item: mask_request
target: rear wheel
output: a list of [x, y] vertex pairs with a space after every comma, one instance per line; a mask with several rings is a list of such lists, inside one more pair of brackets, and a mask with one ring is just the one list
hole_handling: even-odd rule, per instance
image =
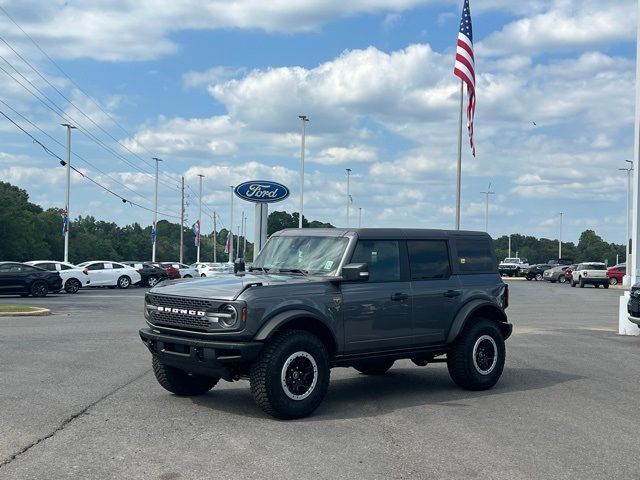
[[64, 288], [67, 293], [73, 294], [78, 292], [81, 287], [81, 285], [80, 281], [74, 278], [71, 278], [65, 282], [65, 284]]
[[155, 354], [152, 359], [153, 370], [158, 383], [164, 388], [172, 393], [182, 396], [190, 396], [201, 395], [212, 389], [218, 382], [220, 378], [190, 374], [183, 370], [162, 363]]
[[604, 283], [603, 286], [606, 290], [607, 289], [609, 288], [609, 283]]
[[570, 282], [571, 287], [575, 287], [576, 286], [576, 282], [572, 279]]
[[596, 288], [599, 288], [600, 286], [600, 284], [596, 284], [598, 283], [594, 284], [595, 289]]
[[157, 284], [159, 280], [157, 276], [151, 275], [153, 276], [148, 277], [146, 282], [149, 287], [153, 287]]
[[201, 277], [205, 277], [207, 276], [203, 273], [199, 276]]
[[463, 331], [454, 343], [447, 356], [447, 366], [451, 377], [458, 386], [468, 390], [485, 390], [494, 386], [500, 378], [504, 367], [506, 350], [503, 336], [495, 322], [485, 319], [477, 319]]
[[609, 284], [612, 285], [617, 285], [618, 283], [618, 282], [617, 278], [613, 277], [612, 276], [609, 280]]
[[542, 281], [543, 279], [543, 275], [540, 273], [539, 273], [535, 275], [535, 280], [538, 281]]
[[531, 281], [533, 279], [531, 277], [527, 276], [526, 279], [527, 281]]
[[392, 367], [395, 362], [394, 360], [382, 359], [377, 359], [375, 360], [371, 360], [359, 362], [353, 365], [356, 370], [363, 374], [370, 375], [380, 375], [384, 374]]
[[33, 297], [43, 297], [47, 295], [48, 291], [48, 284], [44, 281], [40, 280], [36, 280], [31, 284], [30, 292]]
[[325, 346], [317, 337], [306, 331], [292, 330], [279, 333], [269, 341], [256, 361], [250, 368], [250, 386], [256, 402], [266, 413], [280, 419], [300, 418], [308, 415], [316, 409], [325, 397], [329, 382], [330, 374], [328, 353]]
[[184, 279], [188, 278], [192, 278], [192, 276], [190, 275], [186, 275], [182, 278], [186, 278]]
[[566, 283], [566, 279], [563, 275], [559, 277], [558, 281], [563, 284]]
[[119, 276], [117, 283], [117, 287], [121, 289], [128, 289], [131, 284], [131, 280], [128, 276], [124, 275], [120, 277]]

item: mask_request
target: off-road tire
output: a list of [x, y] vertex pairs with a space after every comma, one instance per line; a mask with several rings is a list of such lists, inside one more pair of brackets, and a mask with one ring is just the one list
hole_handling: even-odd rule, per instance
[[82, 285], [81, 285], [80, 281], [74, 278], [70, 278], [65, 282], [64, 289], [67, 293], [72, 294], [74, 294], [78, 292]]
[[190, 374], [183, 370], [162, 363], [158, 356], [153, 355], [152, 360], [153, 371], [158, 382], [161, 386], [170, 392], [180, 396], [195, 396], [205, 394], [215, 386], [218, 382], [220, 378]]
[[121, 289], [125, 289], [129, 288], [130, 285], [131, 287], [131, 280], [129, 276], [124, 275], [120, 277], [119, 277], [117, 281], [117, 287]]
[[603, 288], [608, 289], [609, 287], [609, 283], [604, 283], [603, 286]]
[[30, 288], [30, 292], [33, 297], [43, 297], [47, 295], [48, 291], [48, 285], [46, 281], [41, 280], [37, 280], [32, 283]]
[[579, 286], [580, 288], [584, 288], [585, 284], [584, 280], [581, 278], [579, 281]]
[[361, 373], [367, 375], [383, 375], [392, 367], [395, 362], [394, 360], [380, 359], [372, 360], [359, 362], [352, 367]]
[[[503, 335], [495, 322], [485, 319], [477, 319], [467, 326], [455, 341], [447, 355], [447, 367], [452, 380], [460, 387], [469, 390], [485, 390], [494, 386], [500, 378], [504, 368], [506, 350]], [[484, 375], [478, 366], [482, 362], [477, 356], [480, 352], [480, 348], [486, 341], [492, 348], [495, 344], [494, 353], [498, 355], [491, 364], [491, 369], [487, 368]], [[475, 363], [474, 360], [474, 349], [478, 343]], [[493, 340], [493, 344], [487, 338], [489, 337]]]
[[[292, 330], [278, 333], [268, 341], [257, 360], [252, 365], [250, 371], [250, 387], [256, 403], [264, 412], [278, 419], [291, 419], [304, 417], [312, 413], [321, 403], [327, 392], [330, 376], [329, 359], [326, 347], [319, 338], [309, 332], [298, 330]], [[286, 393], [293, 394], [287, 387], [283, 386], [283, 372], [286, 376], [294, 362], [289, 363], [289, 367], [285, 368], [290, 359], [301, 352], [311, 357], [315, 363], [316, 369], [314, 373], [315, 383], [311, 385], [309, 389], [300, 396], [306, 395], [306, 398], [296, 399], [292, 398]]]
[[147, 278], [146, 283], [148, 287], [154, 287], [159, 281], [158, 277], [154, 275], [152, 275]]
[[576, 282], [572, 279], [570, 283], [571, 287], [575, 287], [576, 286]]

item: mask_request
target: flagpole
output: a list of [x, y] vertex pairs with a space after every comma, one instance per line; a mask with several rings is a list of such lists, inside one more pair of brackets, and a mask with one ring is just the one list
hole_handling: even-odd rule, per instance
[[460, 225], [461, 193], [461, 177], [462, 157], [462, 149], [463, 115], [464, 83], [461, 79], [460, 96], [459, 128], [458, 143], [457, 172], [456, 195], [456, 212], [455, 229], [460, 231]]

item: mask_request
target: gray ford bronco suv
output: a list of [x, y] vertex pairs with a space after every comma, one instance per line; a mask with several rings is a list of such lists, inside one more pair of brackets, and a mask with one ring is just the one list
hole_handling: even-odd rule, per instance
[[326, 394], [332, 367], [352, 367], [364, 374], [381, 375], [388, 371], [397, 359], [409, 359], [419, 366], [445, 361], [454, 383], [472, 391], [492, 388], [500, 378], [505, 362], [505, 341], [513, 330], [507, 321], [508, 287], [500, 278], [491, 239], [486, 233], [457, 231], [401, 229], [289, 229], [273, 234], [247, 273], [162, 283], [150, 290], [145, 297], [144, 314], [148, 327], [140, 330], [140, 337], [151, 352], [154, 373], [161, 386], [174, 394], [188, 396], [205, 394], [221, 379], [229, 381], [248, 379], [256, 402], [266, 413], [281, 419], [300, 418], [316, 410]]

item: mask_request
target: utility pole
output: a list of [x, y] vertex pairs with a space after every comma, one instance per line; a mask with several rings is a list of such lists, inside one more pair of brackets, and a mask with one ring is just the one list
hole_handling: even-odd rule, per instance
[[560, 212], [559, 214], [560, 218], [560, 227], [559, 244], [558, 259], [562, 258], [562, 234], [563, 216], [564, 212]]
[[496, 193], [492, 191], [491, 190], [491, 183], [490, 181], [487, 191], [481, 193], [485, 195], [486, 199], [486, 204], [485, 225], [485, 230], [488, 234], [489, 214], [489, 195], [492, 195]]
[[199, 239], [197, 247], [197, 262], [200, 263], [200, 254], [201, 234], [202, 226], [201, 222], [202, 204], [202, 183], [204, 175], [198, 173], [199, 181], [199, 202], [198, 225], [198, 233]]
[[233, 263], [234, 259], [233, 244], [233, 213], [234, 207], [233, 209], [234, 199], [234, 187], [232, 184], [230, 187], [231, 200], [230, 201], [230, 220], [228, 236], [229, 235], [231, 236], [229, 244], [229, 263]]
[[184, 216], [185, 212], [184, 197], [184, 175], [181, 178], [181, 222], [180, 235], [179, 262], [183, 264], [183, 255], [184, 237], [183, 239], [184, 233]]
[[216, 217], [217, 215], [215, 210], [213, 215], [214, 231], [213, 229], [214, 237], [214, 263], [217, 263], [217, 221]]
[[64, 262], [68, 262], [69, 244], [70, 214], [70, 183], [71, 161], [71, 129], [75, 129], [76, 127], [69, 124], [63, 124], [61, 125], [67, 128], [67, 150], [66, 173], [65, 209], [66, 221], [66, 225], [64, 228]]
[[158, 200], [158, 186], [159, 168], [159, 164], [162, 160], [156, 157], [151, 158], [156, 162], [155, 187], [155, 197], [154, 210], [153, 233], [154, 231], [152, 246], [152, 262], [156, 262], [156, 252], [157, 228], [157, 222]]
[[350, 175], [352, 170], [350, 168], [346, 168], [347, 178], [347, 188], [346, 190], [347, 194], [346, 198], [347, 202], [346, 209], [346, 225], [348, 229], [350, 226], [350, 204], [351, 200], [350, 193]]
[[305, 115], [301, 115], [297, 116], [301, 119], [302, 125], [301, 150], [300, 182], [300, 197], [299, 220], [299, 229], [303, 228], [303, 207], [304, 185], [304, 172], [305, 150], [305, 144], [306, 122], [309, 122], [309, 118]]
[[361, 228], [362, 218], [362, 207], [359, 207], [358, 210], [359, 210], [358, 221], [358, 228]]

